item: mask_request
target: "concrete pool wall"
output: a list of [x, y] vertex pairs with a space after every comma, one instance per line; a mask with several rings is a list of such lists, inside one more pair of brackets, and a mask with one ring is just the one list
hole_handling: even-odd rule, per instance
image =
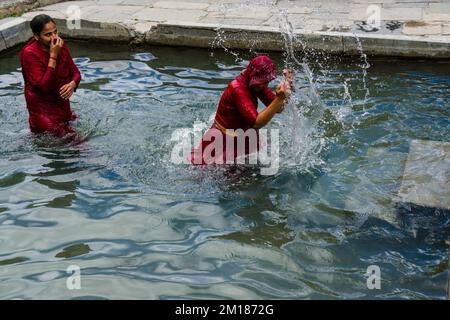
[[[318, 1], [294, 0], [263, 1], [229, 0], [192, 0], [170, 1], [144, 0], [91, 0], [87, 1], [29, 0], [10, 0], [13, 2], [58, 3], [41, 7], [17, 17], [10, 17], [0, 20], [0, 52], [6, 49], [26, 41], [32, 35], [27, 24], [36, 14], [47, 13], [56, 19], [62, 36], [73, 39], [89, 39], [119, 41], [138, 44], [202, 47], [224, 47], [236, 49], [253, 49], [273, 51], [284, 51], [284, 39], [279, 27], [287, 19], [291, 25], [298, 49], [304, 48], [346, 55], [360, 54], [361, 48], [367, 55], [394, 56], [420, 58], [450, 58], [450, 2], [443, 0], [374, 0]], [[374, 9], [379, 10], [379, 22], [375, 25], [367, 24], [368, 12]]]

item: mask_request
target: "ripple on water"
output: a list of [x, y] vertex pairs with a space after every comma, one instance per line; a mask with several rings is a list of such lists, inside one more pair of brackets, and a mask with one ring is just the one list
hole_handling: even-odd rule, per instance
[[[0, 67], [0, 298], [97, 299], [140, 298], [144, 299], [199, 298], [251, 299], [272, 298], [420, 298], [445, 298], [448, 255], [441, 233], [416, 237], [398, 223], [392, 198], [398, 188], [410, 139], [449, 141], [450, 123], [448, 119], [448, 67], [422, 63], [374, 61], [367, 71], [366, 83], [371, 95], [366, 99], [363, 72], [355, 63], [323, 60], [320, 66], [310, 62], [312, 77], [301, 68], [297, 71], [299, 90], [295, 102], [270, 125], [281, 130], [281, 168], [274, 176], [260, 176], [259, 167], [200, 168], [173, 164], [170, 159], [172, 133], [179, 128], [190, 128], [197, 119], [209, 125], [222, 90], [248, 63], [248, 57], [212, 56], [203, 50], [157, 48], [130, 53], [128, 47], [109, 56], [110, 48], [94, 51], [80, 45], [72, 52], [83, 75], [83, 81], [72, 100], [72, 107], [81, 118], [73, 124], [87, 142], [72, 144], [45, 136], [32, 136], [28, 129], [22, 79], [17, 61]], [[83, 293], [66, 290], [67, 268], [70, 264], [80, 265], [83, 276]], [[365, 273], [370, 264], [379, 265], [383, 273], [383, 291], [367, 291]], [[280, 68], [284, 62], [274, 54]]]

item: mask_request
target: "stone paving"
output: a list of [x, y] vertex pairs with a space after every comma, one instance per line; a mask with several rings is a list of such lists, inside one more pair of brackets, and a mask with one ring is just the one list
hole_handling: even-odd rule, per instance
[[[140, 43], [210, 47], [214, 45], [224, 45], [236, 48], [261, 48], [271, 50], [282, 50], [280, 31], [290, 30], [302, 41], [297, 41], [298, 48], [303, 47], [347, 54], [358, 54], [361, 44], [367, 54], [421, 57], [450, 57], [450, 0], [444, 0], [286, 0], [181, 0], [177, 1], [163, 0], [88, 0], [86, 1], [68, 1], [45, 6], [24, 14], [21, 18], [30, 21], [36, 14], [46, 13], [57, 19], [62, 34], [74, 38], [95, 38]], [[70, 23], [74, 15], [74, 8], [79, 10], [81, 21], [81, 29], [72, 29]], [[15, 2], [58, 1], [54, 0], [5, 0]], [[0, 41], [0, 50], [10, 45], [1, 43], [7, 41], [4, 34]], [[6, 28], [2, 25], [11, 22], [0, 20], [0, 32]], [[379, 12], [379, 20], [372, 24], [371, 17], [376, 17]], [[222, 29], [222, 38], [218, 37], [217, 28]], [[24, 20], [15, 20], [20, 24]], [[354, 35], [358, 35], [360, 42]]]
[[66, 1], [68, 0], [0, 0], [0, 19], [5, 17], [16, 16], [20, 15], [26, 12], [36, 8], [45, 6], [60, 2]]
[[[433, 36], [450, 40], [450, 1], [440, 0], [333, 0], [321, 0], [317, 1], [305, 0], [254, 1], [238, 0], [181, 0], [177, 1], [145, 0], [91, 0], [87, 1], [72, 1], [48, 6], [38, 9], [44, 11], [55, 11], [64, 16], [68, 6], [75, 5], [80, 6], [82, 19], [105, 22], [124, 23], [130, 25], [135, 25], [141, 22], [191, 22], [249, 26], [260, 26], [279, 27], [280, 17], [279, 11], [285, 11], [289, 20], [294, 28], [305, 32], [324, 31], [348, 31], [352, 30], [377, 34], [398, 34], [418, 36]], [[368, 17], [367, 11], [369, 6], [379, 7], [381, 23], [379, 27], [372, 27], [364, 23]]]

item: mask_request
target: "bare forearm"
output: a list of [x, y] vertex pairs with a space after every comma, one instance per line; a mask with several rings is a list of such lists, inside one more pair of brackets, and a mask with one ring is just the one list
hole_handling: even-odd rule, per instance
[[266, 125], [273, 117], [280, 110], [284, 104], [284, 98], [278, 97], [276, 97], [269, 106], [268, 106], [258, 114], [257, 118], [253, 127], [253, 128], [258, 129]]

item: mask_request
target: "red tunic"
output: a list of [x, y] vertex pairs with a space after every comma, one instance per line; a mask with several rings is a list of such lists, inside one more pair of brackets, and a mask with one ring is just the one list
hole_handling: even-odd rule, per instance
[[33, 39], [25, 45], [20, 54], [20, 58], [25, 85], [25, 95], [29, 117], [29, 123], [31, 131], [35, 133], [50, 132], [61, 137], [68, 133], [74, 132], [68, 122], [77, 118], [76, 114], [72, 112], [69, 100], [65, 100], [61, 98], [59, 92], [61, 87], [73, 80], [78, 85], [81, 79], [81, 75], [72, 58], [65, 43], [61, 49], [56, 62], [56, 69], [48, 66], [50, 54], [43, 49], [35, 39]]
[[[254, 126], [258, 113], [257, 109], [258, 103], [258, 97], [267, 107], [275, 98], [275, 93], [266, 86], [258, 93], [251, 89], [252, 73], [251, 67], [252, 61], [247, 68], [234, 80], [228, 86], [221, 97], [212, 127], [207, 131], [198, 145], [192, 149], [190, 160], [192, 164], [207, 164], [214, 163], [218, 157], [225, 163], [226, 159], [226, 134], [222, 134], [222, 140], [223, 151], [217, 150], [213, 154], [213, 158], [209, 158], [209, 151], [207, 147], [215, 140], [211, 137], [227, 129], [243, 129], [244, 131]], [[237, 153], [237, 138], [234, 138], [234, 150], [227, 150], [233, 152], [232, 160], [241, 155]], [[246, 144], [245, 155], [258, 150]], [[262, 82], [267, 82], [268, 79], [273, 80], [274, 76], [271, 72]]]

